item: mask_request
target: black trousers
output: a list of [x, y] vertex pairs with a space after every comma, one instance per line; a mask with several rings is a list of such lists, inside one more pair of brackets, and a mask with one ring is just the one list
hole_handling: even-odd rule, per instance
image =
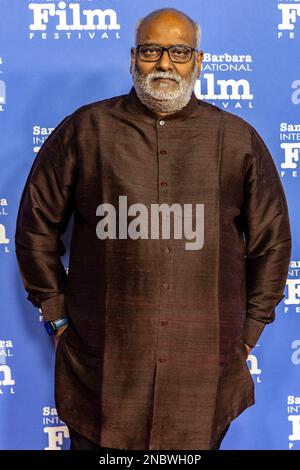
[[[69, 430], [71, 443], [70, 450], [98, 450], [100, 449], [108, 452], [112, 452], [116, 449], [104, 447], [100, 447], [93, 442], [87, 439], [78, 433], [68, 425]], [[228, 425], [213, 445], [211, 450], [219, 450], [221, 443], [225, 436], [228, 430], [230, 425]]]

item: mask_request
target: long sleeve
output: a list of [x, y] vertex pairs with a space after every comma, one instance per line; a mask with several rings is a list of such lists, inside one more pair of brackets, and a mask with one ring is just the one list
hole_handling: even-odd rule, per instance
[[246, 269], [247, 311], [243, 334], [244, 342], [251, 346], [255, 345], [266, 324], [273, 322], [275, 318], [275, 307], [282, 299], [288, 272], [291, 253], [291, 235], [288, 210], [284, 191], [275, 164], [265, 144], [257, 132], [252, 127], [252, 153], [248, 164], [245, 185], [245, 200], [242, 212], [243, 227], [246, 249], [245, 265]]
[[68, 115], [55, 129], [44, 143], [34, 161], [24, 187], [20, 202], [16, 224], [15, 241], [16, 254], [23, 283], [28, 294], [27, 298], [33, 305], [42, 309], [44, 319], [53, 320], [67, 315], [64, 308], [64, 292], [67, 276], [60, 257], [67, 251], [60, 237], [66, 230], [70, 218], [74, 209], [74, 191], [76, 184], [77, 173], [76, 156], [72, 143], [73, 132], [71, 123]]

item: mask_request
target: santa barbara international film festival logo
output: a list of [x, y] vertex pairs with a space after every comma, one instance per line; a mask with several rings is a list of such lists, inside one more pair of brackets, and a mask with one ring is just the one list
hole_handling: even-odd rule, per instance
[[255, 349], [251, 351], [247, 358], [247, 364], [250, 372], [254, 381], [258, 382], [256, 383], [261, 383], [262, 381], [262, 371], [259, 366], [259, 362], [258, 355], [257, 353], [260, 347], [260, 344], [256, 344]]
[[[289, 449], [294, 449], [297, 442], [297, 449], [300, 445], [300, 396], [296, 394], [290, 394], [287, 398], [287, 418], [291, 425], [291, 433], [288, 438], [289, 440]], [[296, 376], [298, 379], [300, 364], [300, 336], [299, 339], [292, 340], [291, 347], [291, 361], [294, 367], [297, 368]], [[299, 395], [299, 388], [297, 392]]]
[[47, 438], [47, 444], [44, 450], [62, 450], [63, 447], [68, 449], [69, 445], [69, 430], [65, 423], [61, 421], [58, 415], [56, 408], [48, 406], [44, 406], [42, 411], [43, 417], [43, 431]]
[[[300, 312], [300, 260], [291, 260], [289, 268], [288, 277], [286, 284], [286, 295], [284, 299], [284, 305], [283, 310], [284, 314], [294, 313], [299, 314]], [[286, 403], [287, 407], [287, 418], [291, 426], [291, 432], [288, 437], [289, 442], [288, 445], [289, 449], [294, 449], [296, 443], [300, 446], [300, 401], [299, 390], [294, 394], [288, 395]], [[300, 339], [294, 339], [291, 344], [291, 363], [295, 366], [300, 367]]]
[[222, 54], [203, 53], [203, 58], [200, 79], [196, 81], [195, 88], [195, 93], [198, 99], [206, 100], [216, 105], [225, 109], [229, 109], [253, 108], [253, 102], [254, 96], [251, 89], [251, 84], [250, 77], [253, 71], [253, 57], [249, 54], [231, 54], [227, 52]]
[[41, 147], [45, 141], [53, 131], [55, 127], [48, 127], [35, 124], [34, 126], [33, 124], [32, 138], [33, 150], [34, 154], [37, 154], [41, 148]]
[[295, 39], [297, 29], [300, 34], [300, 0], [277, 0], [277, 7], [279, 11], [280, 17], [278, 25], [278, 39], [286, 38], [291, 39]]
[[13, 342], [11, 339], [7, 340], [0, 339], [0, 397], [6, 395], [11, 395], [15, 394], [15, 381], [13, 375], [12, 366], [11, 362], [13, 357]]
[[[291, 260], [290, 263], [287, 282], [287, 294], [284, 300], [284, 308], [283, 310], [285, 314], [293, 313], [300, 314], [300, 260]], [[299, 448], [300, 444], [300, 404], [299, 387], [296, 392], [288, 395], [286, 403], [287, 407], [287, 419], [289, 422], [292, 430], [288, 436], [288, 445], [289, 449]], [[293, 366], [299, 368], [300, 366], [300, 338], [299, 337], [291, 342], [291, 354], [290, 359]], [[299, 373], [294, 375], [298, 380]]]
[[288, 273], [288, 278], [286, 284], [287, 294], [284, 299], [284, 313], [289, 314], [291, 307], [295, 313], [300, 313], [300, 260], [291, 260]]
[[300, 444], [300, 396], [294, 395], [289, 395], [287, 398], [287, 410], [288, 420], [291, 424], [291, 433], [288, 437], [289, 441], [289, 449], [293, 449], [295, 447], [295, 443]]
[[8, 253], [10, 252], [9, 247], [9, 243], [10, 241], [7, 235], [6, 224], [6, 219], [8, 215], [8, 200], [5, 198], [0, 196], [0, 253]]
[[298, 177], [298, 167], [300, 152], [300, 122], [296, 123], [280, 122], [280, 145], [282, 158], [281, 165], [280, 163], [281, 169], [280, 174], [282, 178], [288, 176], [294, 177]]
[[46, 40], [51, 39], [55, 40], [64, 39], [99, 39], [103, 40], [116, 39], [120, 39], [120, 32], [121, 26], [119, 22], [117, 10], [114, 7], [118, 5], [119, 0], [59, 0], [31, 0], [28, 4], [30, 14], [29, 35], [29, 40], [39, 39]]

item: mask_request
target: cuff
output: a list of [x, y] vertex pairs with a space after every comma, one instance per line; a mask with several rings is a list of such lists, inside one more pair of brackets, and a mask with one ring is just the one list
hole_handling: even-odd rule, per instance
[[242, 337], [244, 342], [253, 348], [256, 344], [259, 338], [262, 333], [265, 326], [265, 323], [256, 320], [252, 318], [248, 317], [245, 322], [243, 333]]
[[46, 300], [41, 302], [41, 308], [43, 316], [44, 321], [50, 321], [55, 320], [66, 317], [67, 315], [65, 307], [65, 302], [64, 293], [60, 293], [54, 296], [53, 296]]

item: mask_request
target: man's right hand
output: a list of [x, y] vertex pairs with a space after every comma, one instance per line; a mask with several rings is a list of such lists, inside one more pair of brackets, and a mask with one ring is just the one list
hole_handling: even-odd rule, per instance
[[68, 326], [67, 324], [65, 325], [64, 325], [58, 329], [54, 337], [55, 345], [55, 351], [57, 348], [60, 337], [65, 330]]
[[249, 345], [245, 343], [244, 344], [247, 354], [247, 359], [249, 355], [252, 349], [253, 348]]

